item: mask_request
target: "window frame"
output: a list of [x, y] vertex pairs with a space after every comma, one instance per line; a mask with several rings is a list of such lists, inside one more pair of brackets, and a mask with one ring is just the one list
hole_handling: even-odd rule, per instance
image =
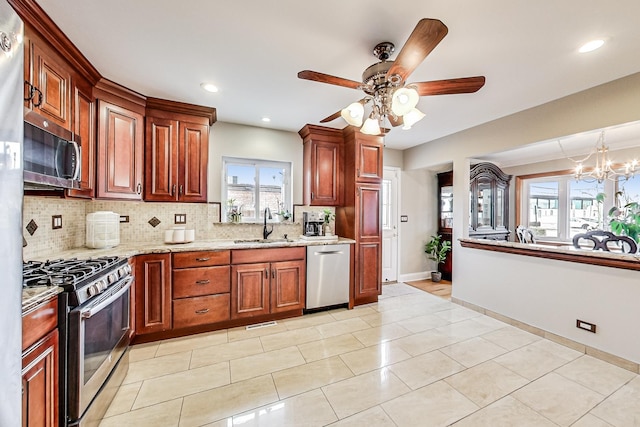
[[[570, 217], [571, 207], [570, 182], [575, 180], [575, 170], [561, 170], [517, 176], [515, 189], [516, 209], [515, 219], [517, 224], [529, 225], [529, 202], [528, 183], [536, 181], [539, 182], [547, 182], [556, 181], [559, 183], [558, 188], [558, 237], [552, 237], [546, 236], [538, 238], [538, 240], [565, 242], [571, 241], [570, 232]], [[608, 221], [606, 217], [609, 206], [615, 204], [615, 196], [618, 185], [618, 181], [604, 180], [605, 203], [603, 207], [603, 228], [607, 228]]]
[[[292, 197], [292, 171], [293, 167], [292, 162], [258, 159], [223, 156], [222, 158], [221, 205], [221, 222], [230, 222], [227, 215], [228, 203], [228, 165], [253, 166], [255, 169], [254, 184], [255, 182], [254, 197], [256, 202], [255, 211], [257, 215], [255, 217], [247, 218], [242, 216], [241, 222], [246, 223], [256, 223], [264, 221], [264, 209], [260, 205], [260, 168], [280, 168], [284, 169], [283, 180], [283, 200], [279, 201], [284, 204], [284, 209], [293, 212]], [[272, 210], [272, 219], [266, 221], [271, 222], [279, 222], [278, 216], [273, 214], [277, 213]]]

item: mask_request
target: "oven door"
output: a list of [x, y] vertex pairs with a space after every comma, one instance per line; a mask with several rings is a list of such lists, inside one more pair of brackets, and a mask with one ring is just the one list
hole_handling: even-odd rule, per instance
[[123, 279], [98, 298], [71, 311], [69, 317], [68, 389], [69, 397], [69, 419], [73, 420], [81, 418], [108, 378], [129, 345], [129, 319], [130, 289], [134, 278], [130, 276]]

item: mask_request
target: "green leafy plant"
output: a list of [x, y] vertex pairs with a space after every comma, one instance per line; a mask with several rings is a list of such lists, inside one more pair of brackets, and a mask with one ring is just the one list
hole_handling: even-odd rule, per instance
[[608, 215], [610, 219], [609, 224], [613, 233], [619, 235], [626, 235], [638, 242], [640, 234], [640, 204], [635, 201], [629, 201], [623, 206], [619, 208], [620, 202], [624, 197], [623, 192], [617, 192], [616, 197], [618, 201], [618, 206], [614, 206], [609, 210]]
[[324, 224], [328, 224], [335, 219], [335, 214], [332, 210], [327, 208], [323, 210], [324, 220]]
[[451, 241], [443, 240], [441, 235], [433, 235], [430, 239], [425, 245], [424, 252], [427, 253], [429, 259], [435, 261], [439, 264], [444, 263], [448, 252], [451, 250]]

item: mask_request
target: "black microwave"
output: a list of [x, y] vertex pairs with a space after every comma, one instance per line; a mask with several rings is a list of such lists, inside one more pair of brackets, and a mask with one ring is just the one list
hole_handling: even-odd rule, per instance
[[25, 110], [24, 119], [24, 133], [23, 160], [25, 188], [33, 187], [38, 188], [46, 187], [63, 188], [79, 188], [79, 180], [81, 160], [79, 140], [78, 136], [60, 126], [29, 110]]

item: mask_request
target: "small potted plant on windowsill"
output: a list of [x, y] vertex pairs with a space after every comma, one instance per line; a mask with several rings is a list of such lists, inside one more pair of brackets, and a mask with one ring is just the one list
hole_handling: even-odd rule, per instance
[[[441, 235], [433, 235], [430, 239], [425, 245], [424, 250], [427, 255], [429, 259], [435, 261], [438, 265], [444, 263], [446, 259], [447, 254], [451, 249], [451, 241], [443, 240]], [[440, 282], [442, 275], [442, 273], [436, 270], [437, 271], [431, 272], [431, 280], [434, 282]]]

